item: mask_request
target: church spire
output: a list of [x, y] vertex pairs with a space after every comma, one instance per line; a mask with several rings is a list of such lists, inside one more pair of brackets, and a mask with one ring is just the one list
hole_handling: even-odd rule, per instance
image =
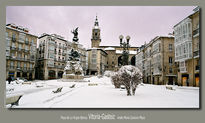
[[94, 26], [99, 26], [99, 21], [98, 23], [97, 14], [96, 17]]

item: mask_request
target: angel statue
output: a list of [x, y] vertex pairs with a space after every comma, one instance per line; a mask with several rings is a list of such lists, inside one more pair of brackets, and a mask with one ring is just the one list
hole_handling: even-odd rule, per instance
[[73, 31], [70, 31], [74, 34], [73, 41], [77, 42], [79, 40], [78, 37], [78, 27], [74, 30], [73, 28]]

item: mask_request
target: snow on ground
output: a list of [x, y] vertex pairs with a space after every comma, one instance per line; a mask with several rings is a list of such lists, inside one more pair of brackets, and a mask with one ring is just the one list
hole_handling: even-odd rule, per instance
[[[110, 78], [106, 77], [98, 77], [94, 76], [89, 78], [84, 79], [91, 82], [63, 82], [60, 80], [34, 81], [31, 85], [16, 84], [10, 85], [12, 84], [7, 84], [7, 97], [11, 94], [22, 92], [24, 93], [23, 97], [19, 100], [19, 106], [13, 106], [13, 108], [199, 108], [199, 87], [182, 87], [174, 86], [175, 90], [170, 90], [166, 89], [165, 85], [151, 85], [149, 84], [139, 85], [136, 90], [135, 96], [126, 96], [126, 89], [116, 89], [111, 83]], [[58, 93], [54, 93], [51, 91], [55, 91], [58, 87], [63, 87], [62, 91]], [[70, 88], [73, 84], [77, 85], [73, 88]], [[41, 87], [36, 87], [36, 85], [44, 85]], [[14, 90], [8, 90], [14, 88]], [[6, 106], [9, 107], [9, 105]]]

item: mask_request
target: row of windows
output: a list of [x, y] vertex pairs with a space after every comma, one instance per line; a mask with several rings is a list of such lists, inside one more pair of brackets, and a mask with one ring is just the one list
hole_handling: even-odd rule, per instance
[[[19, 67], [20, 68], [22, 64], [24, 66], [22, 67], [27, 67], [28, 64], [30, 68], [34, 68], [32, 67], [35, 65], [27, 63], [17, 62], [17, 67]], [[10, 66], [14, 66], [14, 61], [10, 61]]]
[[[150, 49], [151, 50], [147, 50], [145, 51], [145, 55], [146, 57], [150, 57], [150, 56], [161, 51], [161, 45], [162, 44], [158, 43], [154, 45], [152, 50]], [[173, 44], [169, 44], [168, 47], [169, 47], [169, 51], [173, 51]]]
[[174, 29], [175, 39], [175, 43], [179, 42], [184, 41], [191, 38], [192, 36], [192, 30], [191, 23], [189, 22], [185, 23], [184, 23], [178, 26]]
[[[25, 41], [29, 42], [29, 38], [25, 36], [27, 35], [23, 33], [19, 33], [19, 40], [24, 42]], [[10, 38], [15, 39], [17, 38], [17, 34], [13, 32], [12, 33], [12, 37]], [[8, 40], [9, 36], [9, 33], [7, 31], [6, 33], [6, 37]], [[31, 39], [31, 43], [33, 44], [34, 43], [34, 39], [32, 37]]]
[[189, 43], [184, 43], [180, 45], [176, 46], [175, 53], [176, 57], [181, 56], [185, 54], [188, 54], [192, 52], [192, 46], [191, 42]]

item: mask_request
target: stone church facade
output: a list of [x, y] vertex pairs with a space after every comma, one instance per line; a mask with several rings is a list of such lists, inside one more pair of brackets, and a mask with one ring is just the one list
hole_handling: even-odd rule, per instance
[[[88, 65], [87, 74], [90, 75], [101, 75], [106, 71], [116, 71], [121, 67], [122, 53], [123, 49], [124, 48], [120, 47], [120, 43], [119, 41], [119, 46], [102, 46], [100, 45], [101, 41], [101, 34], [100, 36], [101, 29], [100, 29], [98, 20], [96, 15], [94, 26], [92, 29], [91, 48], [89, 49], [87, 49], [88, 59]], [[136, 62], [135, 57], [138, 51], [139, 47], [131, 47], [130, 45], [129, 50], [129, 64], [134, 65], [135, 65]]]

